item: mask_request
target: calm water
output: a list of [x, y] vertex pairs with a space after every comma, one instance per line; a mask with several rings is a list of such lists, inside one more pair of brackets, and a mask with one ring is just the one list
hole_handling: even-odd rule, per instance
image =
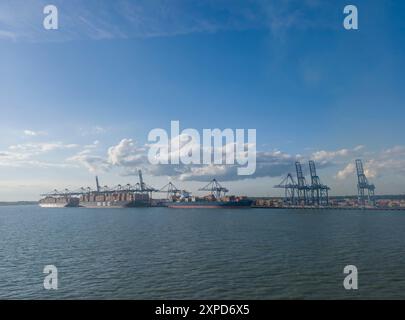
[[[180, 210], [160, 208], [108, 209], [101, 210], [76, 208], [66, 209], [42, 209], [36, 206], [17, 206], [13, 207], [0, 207], [0, 298], [83, 299], [99, 298], [106, 299], [205, 299], [356, 298], [405, 298], [405, 213], [391, 212], [271, 210], [261, 209], [233, 210]], [[359, 271], [359, 291], [346, 291], [343, 287], [343, 266], [355, 264]], [[59, 275], [59, 288], [56, 292], [43, 289], [43, 267], [49, 264], [57, 265]]]

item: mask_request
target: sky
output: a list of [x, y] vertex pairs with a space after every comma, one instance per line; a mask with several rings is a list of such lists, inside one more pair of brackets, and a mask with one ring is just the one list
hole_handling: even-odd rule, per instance
[[[230, 189], [231, 193], [255, 196], [278, 196], [283, 191], [273, 188], [289, 172], [294, 172], [294, 162], [300, 160], [308, 175], [308, 159], [316, 162], [321, 180], [330, 186], [332, 195], [356, 194], [355, 158], [363, 159], [367, 176], [376, 186], [376, 194], [405, 194], [405, 143], [404, 139], [405, 99], [405, 3], [401, 1], [349, 1], [359, 9], [359, 30], [343, 29], [345, 1], [295, 0], [243, 0], [159, 1], [55, 0], [50, 3], [58, 8], [59, 30], [45, 30], [43, 8], [50, 2], [40, 0], [0, 0], [0, 201], [37, 200], [40, 194], [51, 190], [94, 185], [94, 175], [99, 175], [101, 184], [137, 183], [136, 170], [142, 169], [147, 183], [159, 189], [171, 180], [179, 187], [198, 194], [197, 190], [214, 176]], [[200, 131], [206, 128], [256, 129], [257, 169], [253, 176], [237, 176], [235, 166], [200, 167], [181, 165], [151, 165], [147, 160], [148, 133], [155, 128], [170, 130], [171, 120], [179, 120], [181, 129], [194, 128]]]

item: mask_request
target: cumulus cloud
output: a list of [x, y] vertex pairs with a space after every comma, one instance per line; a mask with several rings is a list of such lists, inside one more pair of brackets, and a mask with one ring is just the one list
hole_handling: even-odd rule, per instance
[[[343, 169], [338, 171], [335, 177], [339, 180], [343, 180], [351, 176], [354, 176], [356, 172], [356, 167], [354, 161], [353, 159], [352, 162], [348, 163]], [[382, 168], [378, 165], [376, 165], [376, 162], [373, 158], [372, 160], [368, 160], [363, 162], [364, 172], [367, 178], [374, 178], [378, 175], [377, 174], [378, 167]]]
[[320, 162], [322, 164], [324, 164], [331, 161], [338, 161], [345, 158], [360, 155], [362, 151], [365, 148], [362, 144], [351, 149], [345, 148], [342, 149], [329, 151], [325, 150], [321, 150], [314, 152], [313, 152], [311, 156], [312, 160]]
[[106, 155], [100, 154], [96, 154], [96, 150], [100, 144], [98, 140], [94, 141], [93, 144], [85, 145], [81, 151], [74, 155], [67, 158], [66, 160], [70, 163], [76, 163], [86, 168], [92, 173], [96, 173], [105, 172], [115, 167], [124, 169], [123, 175], [128, 175], [135, 174], [135, 171], [138, 166], [142, 166], [147, 163], [146, 149], [143, 147], [138, 147], [132, 139], [123, 139], [116, 145], [109, 147]]
[[336, 175], [336, 178], [340, 180], [343, 180], [350, 176], [352, 176], [355, 172], [355, 164], [351, 162], [352, 163], [348, 163], [343, 169], [338, 171]]
[[145, 154], [146, 149], [137, 147], [135, 142], [131, 139], [123, 139], [115, 146], [113, 146], [108, 149], [108, 162], [116, 166], [131, 167], [144, 164], [146, 161], [146, 152]]
[[[377, 178], [392, 174], [399, 175], [405, 175], [405, 146], [394, 146], [394, 147], [379, 151], [369, 152], [363, 158], [363, 163], [365, 175], [369, 178]], [[351, 157], [348, 161], [346, 158], [346, 164], [343, 169], [339, 170], [336, 175], [336, 178], [341, 180], [355, 174], [355, 158]], [[364, 147], [363, 147], [355, 151], [363, 151]], [[361, 157], [361, 154], [357, 153], [355, 154]]]
[[405, 146], [402, 146], [398, 145], [391, 148], [389, 148], [383, 151], [383, 156], [386, 157], [392, 157], [392, 156], [396, 157], [405, 156]]
[[[122, 175], [136, 175], [138, 168], [153, 176], [165, 176], [184, 181], [208, 181], [214, 176], [224, 181], [232, 181], [268, 177], [273, 178], [282, 176], [295, 171], [295, 162], [312, 160], [316, 162], [318, 169], [343, 166], [336, 174], [336, 179], [343, 179], [353, 173], [354, 167], [353, 161], [365, 151], [365, 146], [357, 146], [353, 148], [344, 148], [336, 150], [319, 150], [306, 155], [291, 154], [277, 150], [256, 152], [256, 170], [252, 176], [239, 176], [236, 171], [242, 166], [237, 163], [233, 164], [213, 164], [162, 164], [153, 165], [149, 162], [148, 153], [150, 145], [138, 146], [134, 140], [125, 138], [115, 145], [109, 147], [105, 155], [93, 155], [90, 148], [69, 159], [69, 161], [75, 161], [93, 172], [108, 170], [115, 168], [119, 169]], [[168, 149], [161, 149], [160, 157], [171, 159], [174, 156], [188, 156], [190, 151], [198, 154], [198, 159], [204, 150], [198, 142], [193, 142], [181, 135], [172, 139], [179, 139], [179, 147], [172, 150]], [[377, 167], [371, 159], [365, 167], [366, 171], [371, 177], [381, 170], [381, 162]], [[231, 143], [221, 148], [224, 161], [230, 151], [234, 149], [235, 145]], [[399, 153], [403, 151], [400, 147], [384, 150], [383, 154]], [[219, 150], [213, 148], [212, 153]]]
[[[148, 155], [149, 145], [143, 146], [138, 146], [134, 140], [126, 138], [121, 140], [118, 144], [108, 148], [106, 156], [102, 157], [93, 155], [90, 149], [80, 153], [73, 157], [69, 158], [69, 161], [74, 161], [82, 165], [93, 172], [115, 168], [121, 169], [122, 175], [136, 175], [139, 168], [145, 171], [145, 172], [154, 176], [166, 176], [185, 181], [208, 181], [214, 176], [225, 181], [239, 180], [248, 178], [267, 177], [277, 177], [287, 173], [294, 169], [294, 162], [301, 157], [297, 155], [291, 155], [277, 150], [268, 152], [256, 152], [256, 170], [254, 174], [249, 176], [242, 176], [237, 174], [237, 170], [241, 167], [239, 163], [231, 164], [226, 164], [226, 160], [231, 150], [235, 150], [235, 143], [230, 143], [221, 148], [211, 149], [212, 154], [216, 151], [223, 156], [223, 160], [222, 164], [182, 164], [159, 164], [153, 165], [149, 162]], [[176, 156], [187, 156], [190, 151], [197, 153], [199, 159], [204, 149], [200, 144], [195, 142], [190, 144], [190, 140], [182, 136], [173, 138], [174, 139], [179, 138], [180, 143], [178, 148], [172, 150], [167, 150], [165, 155], [159, 154], [160, 157], [168, 157], [171, 159]], [[246, 150], [247, 144], [245, 144], [245, 150], [240, 152], [241, 159], [246, 159]], [[241, 165], [245, 166], [246, 162]]]
[[[343, 148], [336, 150], [319, 150], [306, 154], [291, 154], [277, 150], [256, 152], [256, 170], [252, 176], [239, 176], [237, 170], [243, 165], [237, 164], [226, 164], [225, 160], [231, 150], [235, 150], [235, 143], [229, 143], [221, 149], [213, 149], [212, 152], [217, 151], [222, 152], [223, 164], [162, 164], [152, 165], [148, 158], [149, 145], [138, 145], [133, 139], [125, 138], [116, 144], [103, 150], [98, 139], [89, 144], [82, 145], [58, 141], [54, 142], [22, 143], [9, 146], [6, 150], [0, 150], [0, 166], [21, 167], [51, 167], [82, 166], [92, 173], [104, 172], [116, 168], [123, 175], [136, 175], [138, 168], [153, 176], [164, 176], [183, 181], [206, 181], [216, 177], [224, 181], [232, 181], [268, 177], [280, 177], [295, 171], [294, 163], [299, 160], [304, 163], [311, 159], [315, 161], [318, 169], [329, 168], [336, 168], [335, 179], [342, 180], [355, 174], [355, 158], [362, 158], [366, 175], [370, 178], [375, 178], [390, 174], [405, 175], [405, 146], [400, 145], [378, 151], [368, 151], [362, 145], [351, 148]], [[180, 140], [180, 147], [167, 152], [166, 156], [188, 156], [190, 151], [197, 154], [199, 158], [205, 150], [197, 141], [190, 144], [190, 140], [181, 135]], [[76, 152], [60, 161], [49, 161], [47, 154], [53, 152], [57, 155]], [[242, 157], [246, 156], [246, 150], [241, 151]]]
[[237, 175], [238, 164], [230, 165], [213, 165], [191, 166], [186, 166], [177, 172], [177, 176], [179, 180], [188, 181], [208, 181], [215, 177], [224, 181], [233, 181], [247, 179], [252, 179], [262, 177], [279, 177], [288, 173], [294, 170], [294, 162], [300, 159], [296, 156], [278, 151], [274, 151], [270, 152], [257, 152], [256, 157], [256, 170], [253, 175], [245, 176]]
[[[359, 157], [364, 159], [365, 174], [371, 178], [395, 172], [405, 174], [405, 147], [399, 146], [380, 151], [370, 152], [362, 145], [351, 148], [344, 148], [336, 150], [319, 150], [307, 155], [291, 154], [277, 150], [273, 151], [260, 151], [256, 153], [256, 172], [250, 176], [239, 176], [237, 172], [238, 164], [228, 165], [224, 164], [218, 165], [186, 165], [182, 164], [176, 165], [151, 165], [148, 161], [145, 148], [136, 147], [131, 139], [124, 139], [116, 146], [110, 148], [108, 160], [111, 165], [121, 167], [126, 175], [137, 174], [137, 168], [141, 168], [150, 174], [156, 176], [166, 176], [185, 181], [208, 181], [214, 176], [221, 180], [228, 181], [265, 177], [280, 177], [290, 172], [295, 172], [295, 162], [312, 160], [316, 162], [318, 169], [341, 167], [334, 177], [339, 180], [345, 179], [355, 173], [355, 167], [354, 160]], [[181, 144], [180, 149], [175, 151], [180, 154], [184, 154], [182, 147], [187, 144]]]
[[389, 159], [380, 156], [375, 159], [372, 159], [367, 162], [365, 168], [365, 174], [370, 177], [381, 177], [388, 174], [403, 175], [405, 174], [405, 159], [401, 156], [400, 158], [396, 157], [390, 158]]

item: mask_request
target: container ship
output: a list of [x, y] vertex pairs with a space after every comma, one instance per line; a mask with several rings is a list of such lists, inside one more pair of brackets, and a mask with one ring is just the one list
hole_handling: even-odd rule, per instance
[[106, 186], [100, 188], [98, 177], [96, 177], [96, 190], [83, 193], [81, 193], [79, 198], [81, 207], [94, 208], [119, 208], [142, 207], [151, 207], [151, 196], [149, 195], [153, 190], [143, 182], [142, 173], [140, 170], [139, 175], [140, 182], [133, 186], [129, 185], [123, 186], [119, 185], [113, 188], [109, 188]]
[[252, 200], [248, 199], [239, 199], [234, 200], [224, 200], [214, 201], [203, 199], [197, 199], [193, 201], [180, 201], [169, 203], [166, 207], [173, 208], [189, 209], [202, 208], [222, 208], [227, 209], [246, 208], [250, 208], [253, 202]]
[[243, 208], [249, 208], [253, 205], [253, 200], [240, 196], [241, 197], [231, 196], [225, 196], [229, 189], [223, 188], [215, 178], [209, 184], [198, 190], [203, 191], [209, 191], [210, 194], [204, 197], [193, 197], [187, 192], [183, 191], [180, 196], [173, 197], [171, 202], [167, 202], [167, 207], [172, 208], [186, 209], [205, 208], [226, 208], [230, 209]]
[[81, 195], [79, 199], [80, 207], [93, 208], [114, 208], [137, 207], [147, 207], [151, 206], [150, 198], [148, 194], [129, 192], [124, 191], [122, 192], [95, 192]]
[[55, 196], [46, 196], [46, 197], [40, 200], [39, 202], [39, 206], [46, 208], [57, 208], [74, 207], [78, 207], [79, 205], [79, 198], [75, 197]]

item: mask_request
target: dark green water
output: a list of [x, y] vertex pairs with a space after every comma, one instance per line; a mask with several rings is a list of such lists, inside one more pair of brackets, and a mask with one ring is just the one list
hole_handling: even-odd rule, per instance
[[[299, 299], [405, 298], [405, 213], [384, 211], [315, 211], [251, 209], [243, 210], [185, 210], [158, 208], [110, 209], [43, 209], [36, 206], [17, 206], [13, 207], [0, 207], [0, 298], [27, 299], [99, 298], [154, 299]], [[350, 264], [357, 266], [359, 274], [359, 291], [346, 291], [343, 286], [343, 267]], [[43, 289], [43, 267], [50, 264], [56, 265], [59, 275], [59, 289], [54, 292]]]

